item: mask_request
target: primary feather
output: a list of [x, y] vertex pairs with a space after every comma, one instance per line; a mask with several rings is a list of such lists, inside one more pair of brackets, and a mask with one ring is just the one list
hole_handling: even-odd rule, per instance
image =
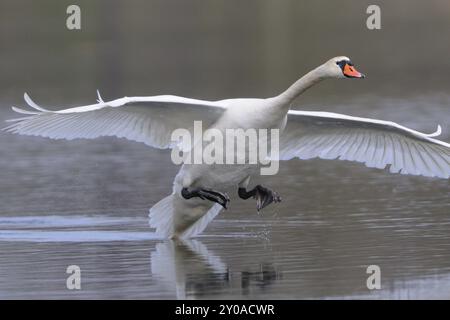
[[96, 104], [54, 111], [47, 110], [35, 104], [26, 93], [25, 100], [30, 107], [35, 109], [31, 111], [13, 107], [14, 111], [31, 116], [12, 120], [14, 123], [4, 129], [9, 132], [25, 135], [41, 136], [56, 139], [65, 139], [70, 140], [80, 138], [92, 139], [103, 136], [114, 136], [144, 143], [150, 146], [160, 148], [171, 148], [171, 134], [175, 129], [182, 128], [192, 131], [194, 121], [201, 120], [206, 127], [215, 121], [225, 111], [225, 107], [222, 103], [172, 96], [136, 97], [127, 97], [106, 102], [98, 95], [99, 102]]
[[291, 110], [288, 114], [288, 120], [286, 129], [280, 138], [280, 160], [288, 160], [293, 158], [308, 159], [314, 158], [346, 160], [360, 162], [368, 166], [382, 169], [390, 165], [390, 172], [403, 174], [422, 175], [431, 177], [450, 178], [450, 144], [431, 138], [441, 131], [439, 126], [437, 132], [432, 134], [425, 134], [402, 126], [394, 122], [348, 116], [334, 113], [324, 112], [295, 111]]

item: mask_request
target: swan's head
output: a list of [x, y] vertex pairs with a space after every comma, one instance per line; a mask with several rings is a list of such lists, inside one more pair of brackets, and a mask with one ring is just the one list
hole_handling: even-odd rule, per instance
[[353, 64], [349, 58], [344, 56], [339, 56], [333, 58], [329, 60], [322, 66], [324, 72], [327, 77], [334, 78], [364, 78], [365, 75], [357, 71]]

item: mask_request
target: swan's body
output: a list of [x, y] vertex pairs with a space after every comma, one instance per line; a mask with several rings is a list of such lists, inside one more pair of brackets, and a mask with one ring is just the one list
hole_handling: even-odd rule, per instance
[[[194, 120], [201, 120], [204, 126], [221, 130], [239, 128], [280, 129], [280, 160], [288, 160], [294, 158], [306, 159], [315, 158], [350, 160], [364, 163], [369, 167], [384, 168], [389, 164], [391, 172], [428, 176], [448, 179], [450, 175], [450, 144], [431, 138], [440, 133], [440, 126], [437, 133], [428, 135], [401, 126], [393, 122], [360, 118], [325, 112], [289, 111], [291, 103], [298, 95], [316, 83], [326, 78], [363, 77], [353, 67], [347, 57], [336, 57], [308, 73], [280, 95], [266, 99], [233, 99], [217, 101], [207, 101], [174, 96], [128, 97], [106, 102], [100, 98], [97, 104], [56, 111], [49, 111], [38, 106], [25, 94], [25, 101], [36, 110], [28, 111], [12, 107], [16, 111], [29, 116], [12, 120], [13, 124], [6, 128], [7, 131], [27, 135], [36, 135], [57, 139], [94, 138], [102, 136], [117, 136], [144, 143], [156, 148], [172, 148], [171, 133], [178, 128], [192, 130]], [[150, 209], [150, 224], [162, 235], [168, 237], [188, 237], [201, 233], [226, 204], [222, 192], [234, 190], [239, 186], [239, 192], [243, 191], [244, 198], [261, 196], [263, 191], [267, 197], [268, 189], [254, 189], [252, 193], [245, 191], [251, 176], [257, 172], [258, 165], [226, 165], [184, 164], [175, 178], [173, 192]], [[204, 192], [215, 200], [207, 201], [199, 191]], [[272, 191], [270, 202], [278, 199]]]

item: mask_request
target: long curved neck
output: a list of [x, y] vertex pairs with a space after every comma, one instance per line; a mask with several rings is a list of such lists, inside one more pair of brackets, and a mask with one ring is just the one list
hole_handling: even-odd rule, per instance
[[285, 91], [276, 97], [276, 99], [279, 99], [283, 105], [287, 106], [288, 109], [293, 100], [309, 88], [314, 85], [326, 78], [324, 75], [323, 66], [320, 66], [315, 69], [309, 72], [298, 80], [293, 84]]

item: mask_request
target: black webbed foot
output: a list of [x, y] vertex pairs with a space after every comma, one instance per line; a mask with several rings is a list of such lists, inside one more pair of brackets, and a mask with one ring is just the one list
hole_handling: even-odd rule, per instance
[[184, 188], [181, 190], [181, 194], [185, 199], [189, 199], [194, 197], [198, 197], [204, 200], [209, 200], [219, 204], [225, 209], [227, 209], [227, 206], [230, 201], [229, 196], [224, 193], [219, 192], [211, 189], [201, 188], [197, 188], [189, 190], [188, 188]]
[[245, 188], [238, 188], [238, 194], [240, 198], [245, 199], [252, 197], [256, 199], [257, 205], [257, 209], [258, 213], [264, 208], [273, 202], [274, 203], [281, 202], [281, 198], [278, 193], [272, 190], [267, 188], [257, 184], [257, 186], [248, 192]]

